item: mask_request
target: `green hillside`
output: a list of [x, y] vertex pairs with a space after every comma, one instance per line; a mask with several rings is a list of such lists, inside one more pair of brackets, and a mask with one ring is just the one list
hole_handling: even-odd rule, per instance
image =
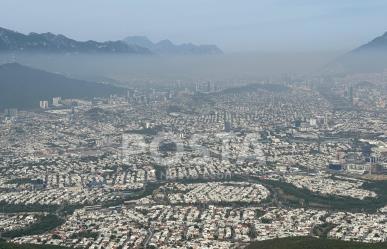
[[349, 242], [336, 240], [320, 239], [308, 237], [296, 237], [292, 238], [286, 238], [270, 240], [255, 242], [246, 247], [246, 249], [387, 249], [387, 243], [377, 244], [373, 244], [353, 242]]
[[69, 78], [59, 74], [44, 71], [32, 68], [15, 63], [9, 63], [7, 64], [0, 65], [0, 109], [5, 108], [22, 108], [20, 109], [39, 108], [39, 100], [44, 100], [51, 101], [53, 97], [60, 96], [64, 98], [84, 98], [91, 99], [95, 97], [107, 97], [114, 94], [118, 95], [126, 93], [126, 89], [110, 85], [100, 83], [88, 82]]
[[65, 247], [46, 245], [32, 245], [26, 244], [22, 245], [10, 243], [2, 242], [0, 240], [0, 248], [3, 249], [69, 249]]

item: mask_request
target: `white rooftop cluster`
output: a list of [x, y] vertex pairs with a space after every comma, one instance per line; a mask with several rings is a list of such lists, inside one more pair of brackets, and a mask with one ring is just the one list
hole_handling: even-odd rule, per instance
[[[273, 238], [295, 236], [307, 236], [314, 226], [322, 223], [321, 218], [328, 213], [324, 211], [299, 209], [281, 209], [273, 208], [265, 210], [261, 208], [251, 207], [239, 208], [212, 206], [205, 207], [183, 206], [155, 205], [151, 206], [138, 206], [134, 208], [126, 207], [119, 208], [99, 209], [88, 208], [77, 210], [72, 216], [68, 217], [66, 223], [51, 233], [35, 236], [26, 236], [12, 240], [18, 243], [27, 243], [64, 245], [72, 247], [99, 248], [103, 247], [108, 248], [120, 247], [125, 248], [140, 248], [145, 245], [152, 245], [158, 248], [185, 248], [189, 245], [197, 246], [204, 245], [210, 248], [231, 248], [236, 247], [242, 243]], [[267, 213], [261, 217], [261, 213]]]
[[167, 194], [167, 198], [171, 204], [180, 204], [178, 203], [191, 204], [216, 203], [231, 203], [233, 202], [250, 204], [255, 203], [259, 203], [270, 195], [270, 192], [263, 186], [259, 184], [255, 184], [231, 182], [212, 182], [208, 183], [188, 184], [169, 184], [165, 186], [165, 188], [169, 194]]
[[329, 237], [348, 241], [372, 242], [373, 243], [378, 242], [382, 242], [387, 241], [387, 214], [377, 214], [355, 213], [348, 213], [340, 212], [331, 214], [326, 220], [327, 222], [332, 223], [336, 226], [328, 233]]
[[62, 205], [66, 204], [75, 205], [89, 205], [122, 199], [120, 195], [111, 191], [103, 189], [91, 189], [67, 188], [65, 189], [61, 188], [58, 189], [45, 190], [29, 191], [24, 191], [4, 193], [0, 195], [0, 203], [23, 205], [30, 205], [34, 204], [47, 205]]
[[0, 233], [3, 232], [9, 231], [18, 230], [22, 229], [36, 222], [37, 221], [37, 217], [35, 215], [31, 214], [0, 214]]

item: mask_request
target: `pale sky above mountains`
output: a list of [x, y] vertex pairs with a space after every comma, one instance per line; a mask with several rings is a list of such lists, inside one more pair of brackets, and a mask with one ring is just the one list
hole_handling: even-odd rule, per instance
[[25, 33], [32, 32], [47, 32], [60, 33], [78, 40], [118, 40], [130, 35], [144, 35], [155, 41], [167, 38], [177, 43], [188, 42], [199, 44], [215, 44], [227, 52], [257, 51], [280, 52], [350, 50], [382, 34], [387, 31], [387, 1], [383, 0], [246, 0], [146, 0], [32, 0], [0, 0], [0, 26]]

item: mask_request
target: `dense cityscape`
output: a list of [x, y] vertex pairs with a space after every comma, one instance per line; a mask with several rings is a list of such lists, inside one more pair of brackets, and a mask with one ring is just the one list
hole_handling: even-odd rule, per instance
[[246, 0], [242, 1], [176, 0], [106, 1], [100, 0], [64, 1], [42, 0], [0, 0], [0, 249], [387, 249], [387, 1], [323, 0]]
[[[223, 86], [216, 82], [162, 85], [154, 88], [130, 88], [121, 95], [113, 95], [107, 98], [79, 99], [65, 99], [60, 96], [40, 101], [32, 111], [6, 109], [1, 116], [0, 203], [3, 212], [0, 216], [0, 229], [2, 236], [15, 243], [57, 245], [75, 248], [239, 248], [254, 241], [288, 237], [309, 236], [370, 243], [387, 242], [387, 197], [385, 181], [387, 174], [386, 93], [387, 73], [378, 75], [358, 75], [352, 78], [330, 78], [286, 79], [281, 82]], [[46, 222], [51, 219], [47, 229], [40, 233], [31, 232], [29, 228]]]

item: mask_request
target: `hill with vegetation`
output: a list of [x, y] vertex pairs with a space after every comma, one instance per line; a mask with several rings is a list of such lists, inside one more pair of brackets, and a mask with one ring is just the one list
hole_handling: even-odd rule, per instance
[[380, 243], [376, 244], [353, 242], [349, 242], [345, 241], [324, 239], [320, 239], [309, 237], [296, 237], [292, 238], [285, 238], [254, 242], [244, 249], [387, 249], [387, 243]]
[[125, 92], [125, 89], [110, 85], [84, 81], [69, 78], [62, 75], [48, 72], [32, 68], [16, 63], [10, 63], [6, 64], [0, 65], [0, 108], [33, 108], [39, 107], [39, 100], [46, 100], [51, 101], [53, 97], [60, 96], [63, 98], [81, 98], [104, 97], [114, 94], [120, 94]]
[[0, 241], [0, 248], [3, 249], [69, 249], [66, 247], [57, 246], [51, 245], [41, 245], [23, 244], [19, 244], [9, 243], [4, 241]]

